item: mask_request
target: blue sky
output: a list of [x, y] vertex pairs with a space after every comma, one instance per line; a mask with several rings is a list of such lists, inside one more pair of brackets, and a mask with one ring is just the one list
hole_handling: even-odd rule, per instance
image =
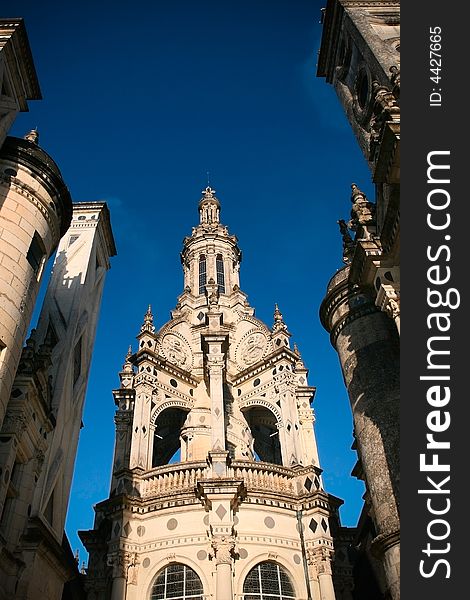
[[81, 560], [86, 556], [75, 531], [93, 527], [93, 505], [108, 496], [114, 437], [114, 405], [111, 390], [119, 385], [118, 373], [129, 345], [134, 343], [148, 305], [152, 304], [158, 328], [166, 321], [183, 286], [179, 256], [183, 239], [198, 221], [197, 204], [209, 173], [222, 205], [221, 219], [238, 238], [243, 254], [240, 282], [259, 318], [271, 325], [276, 301], [310, 371], [310, 384], [316, 386], [316, 431], [326, 490], [346, 500], [341, 512], [344, 525], [356, 524], [364, 485], [349, 476], [356, 459], [352, 444], [352, 419], [337, 357], [317, 315], [329, 279], [341, 265], [341, 241], [336, 220], [350, 217], [350, 185], [354, 182], [374, 201], [370, 173], [332, 88], [316, 76], [316, 58], [321, 36], [320, 9], [325, 2], [279, 0], [112, 2], [6, 2], [2, 4], [3, 17], [24, 16], [44, 100], [31, 103], [31, 112], [19, 115], [12, 133], [19, 136], [38, 126], [41, 146], [56, 160], [75, 201], [105, 200], [109, 204], [118, 253], [107, 276], [86, 402], [67, 525], [72, 548], [80, 548]]

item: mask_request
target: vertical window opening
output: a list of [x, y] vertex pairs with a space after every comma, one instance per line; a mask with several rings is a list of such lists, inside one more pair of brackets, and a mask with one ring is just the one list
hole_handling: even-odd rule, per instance
[[35, 275], [39, 281], [45, 261], [46, 257], [46, 252], [41, 238], [37, 232], [35, 232], [33, 237], [28, 251], [26, 257], [29, 263], [32, 268]]
[[219, 293], [225, 293], [225, 287], [224, 266], [222, 254], [218, 254], [216, 258], [216, 269], [218, 289]]
[[205, 292], [205, 286], [207, 282], [207, 272], [206, 255], [202, 254], [199, 259], [199, 294], [204, 294]]
[[82, 359], [82, 338], [80, 338], [76, 344], [74, 349], [73, 370], [73, 383], [76, 383], [81, 373]]

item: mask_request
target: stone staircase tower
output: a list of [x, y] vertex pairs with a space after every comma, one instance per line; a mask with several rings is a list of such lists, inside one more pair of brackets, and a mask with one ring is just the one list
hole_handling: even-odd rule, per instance
[[236, 239], [220, 221], [220, 204], [213, 189], [207, 186], [199, 203], [200, 222], [184, 240], [181, 256], [185, 285], [168, 322], [157, 330], [150, 306], [137, 337], [137, 351], [129, 350], [120, 374], [120, 387], [113, 391], [116, 407], [116, 439], [110, 497], [96, 506], [95, 529], [79, 533], [90, 554], [86, 582], [89, 599], [127, 600], [177, 598], [256, 599], [269, 592], [273, 598], [302, 598], [316, 600], [350, 599], [346, 592], [335, 592], [332, 575], [333, 545], [331, 526], [339, 525], [338, 508], [342, 501], [324, 492], [313, 425], [314, 413], [310, 406], [316, 390], [308, 384], [308, 373], [296, 346], [291, 349], [289, 332], [277, 305], [272, 328], [258, 320], [239, 284], [240, 251]]

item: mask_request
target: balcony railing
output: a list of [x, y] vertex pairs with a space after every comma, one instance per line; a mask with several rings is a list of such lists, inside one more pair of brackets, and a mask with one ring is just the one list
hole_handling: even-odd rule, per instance
[[[248, 493], [255, 492], [281, 494], [291, 496], [297, 496], [307, 494], [321, 488], [320, 477], [320, 471], [313, 466], [305, 467], [290, 468], [272, 464], [252, 461], [241, 461], [233, 460], [227, 470], [227, 479], [242, 480]], [[200, 462], [187, 462], [171, 464], [156, 468], [141, 476], [138, 487], [142, 498], [193, 493], [199, 481], [213, 479], [211, 468], [204, 460]]]

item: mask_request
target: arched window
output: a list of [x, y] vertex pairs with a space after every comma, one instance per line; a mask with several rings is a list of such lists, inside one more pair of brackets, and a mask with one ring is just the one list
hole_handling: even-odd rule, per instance
[[202, 253], [199, 258], [199, 294], [205, 294], [205, 286], [207, 282], [207, 273], [206, 256]]
[[244, 582], [243, 587], [244, 600], [273, 600], [277, 598], [283, 600], [290, 600], [295, 598], [293, 587], [287, 574], [277, 563], [271, 562], [262, 562], [255, 566], [248, 574]]
[[221, 254], [216, 255], [216, 270], [218, 289], [219, 293], [225, 293], [225, 286], [224, 267], [223, 258]]
[[184, 600], [188, 599], [197, 600], [202, 600], [203, 596], [203, 587], [200, 579], [196, 573], [190, 568], [182, 564], [177, 563], [168, 565], [158, 576], [153, 586], [151, 596], [151, 600], [165, 600], [169, 599], [176, 600]]

